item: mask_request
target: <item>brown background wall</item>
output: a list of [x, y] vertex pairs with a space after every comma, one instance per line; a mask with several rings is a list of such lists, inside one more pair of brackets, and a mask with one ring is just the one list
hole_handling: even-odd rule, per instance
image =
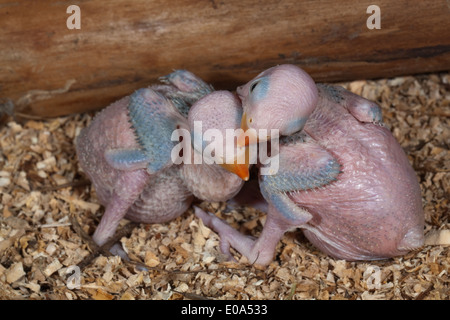
[[[270, 1], [242, 0], [167, 1], [121, 0], [99, 1], [32, 1], [20, 0], [0, 3], [0, 98], [14, 103], [17, 112], [41, 116], [54, 116], [101, 108], [113, 101], [153, 82], [160, 76], [179, 68], [189, 69], [219, 89], [232, 89], [247, 81], [261, 71], [276, 64], [293, 63], [303, 67], [316, 81], [327, 82], [346, 80], [375, 78], [436, 71], [450, 70], [450, 1], [349, 1], [304, 1], [292, 0]], [[81, 30], [69, 30], [66, 26], [67, 6], [77, 4], [81, 10]], [[377, 4], [381, 10], [381, 30], [369, 30], [365, 24], [369, 16], [366, 11], [370, 4]]]

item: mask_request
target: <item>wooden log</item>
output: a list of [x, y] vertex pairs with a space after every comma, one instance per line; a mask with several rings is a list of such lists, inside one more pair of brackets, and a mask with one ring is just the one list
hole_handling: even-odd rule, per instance
[[[374, 1], [324, 1], [288, 0], [270, 1], [212, 0], [208, 1], [124, 0], [97, 1], [89, 0], [69, 2], [13, 0], [0, 6], [0, 98], [15, 104], [15, 111], [22, 114], [42, 116], [55, 116], [101, 108], [136, 89], [151, 84], [160, 76], [179, 68], [189, 69], [219, 89], [232, 89], [248, 80], [264, 69], [281, 63], [292, 63], [300, 66], [310, 73], [316, 81], [329, 82], [356, 79], [363, 79], [439, 71], [450, 69], [450, 6], [448, 1], [377, 1], [381, 15], [381, 29], [369, 29], [366, 22], [371, 15], [365, 11]], [[81, 29], [68, 29], [66, 23], [71, 14], [65, 11], [70, 4], [78, 5], [81, 12]]]

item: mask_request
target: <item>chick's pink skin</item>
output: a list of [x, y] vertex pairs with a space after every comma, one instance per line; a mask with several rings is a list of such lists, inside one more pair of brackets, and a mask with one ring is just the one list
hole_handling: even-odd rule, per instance
[[[301, 69], [293, 65], [280, 65], [266, 70], [243, 86], [237, 88], [237, 93], [241, 100], [244, 113], [245, 122], [242, 126], [243, 129], [251, 128], [256, 130], [263, 129], [278, 129], [280, 135], [289, 135], [302, 129], [304, 124], [316, 105], [318, 96], [316, 87], [312, 78], [305, 72]], [[260, 136], [262, 142], [268, 138]]]
[[[267, 179], [273, 184], [266, 184], [264, 176], [260, 176], [260, 185], [265, 187], [265, 198], [269, 202], [267, 221], [258, 240], [253, 240], [241, 234], [216, 217], [207, 214], [196, 207], [196, 214], [220, 234], [222, 251], [230, 256], [229, 248], [233, 247], [242, 254], [247, 257], [250, 263], [266, 265], [272, 260], [276, 245], [286, 231], [296, 228], [302, 228], [308, 239], [319, 248], [334, 257], [350, 260], [377, 260], [402, 255], [423, 245], [424, 219], [420, 188], [414, 171], [401, 147], [388, 129], [378, 123], [381, 121], [381, 110], [376, 104], [341, 88], [323, 85], [314, 86], [318, 94], [318, 99], [303, 131], [313, 139], [314, 143], [307, 142], [299, 145], [280, 146], [280, 169], [278, 174], [283, 174], [289, 178], [297, 174], [301, 179], [309, 177], [301, 172], [320, 173], [322, 169], [312, 162], [313, 157], [305, 156], [314, 148], [321, 147], [334, 157], [341, 166], [342, 173], [338, 175], [336, 180], [313, 189], [285, 189], [291, 185], [293, 180], [275, 179]], [[258, 128], [267, 125], [267, 121], [259, 123], [254, 118], [253, 125]], [[274, 195], [271, 199], [282, 200], [281, 207], [266, 197]], [[309, 84], [300, 89], [305, 92], [311, 89]], [[273, 114], [267, 109], [266, 118], [270, 118]], [[285, 196], [289, 197], [290, 203], [283, 202]], [[245, 89], [240, 88], [241, 94], [245, 94]], [[258, 103], [251, 107], [259, 108]], [[298, 165], [298, 174], [294, 169]], [[286, 114], [286, 119], [293, 118]], [[298, 108], [303, 107], [300, 102]], [[276, 190], [288, 190], [282, 192]]]
[[[193, 199], [192, 195], [177, 174], [178, 168], [170, 169], [173, 171], [165, 172], [162, 176], [152, 179], [146, 168], [128, 171], [113, 169], [104, 157], [106, 151], [110, 149], [130, 149], [139, 148], [135, 134], [130, 125], [127, 112], [129, 97], [125, 97], [106, 108], [95, 117], [89, 127], [82, 130], [77, 139], [76, 147], [80, 165], [94, 185], [100, 203], [105, 206], [105, 212], [102, 219], [93, 236], [94, 241], [99, 245], [104, 244], [114, 233], [121, 219], [127, 217], [135, 221], [147, 223], [162, 223], [175, 218], [185, 212]], [[155, 197], [144, 197], [153, 189], [158, 189]], [[175, 197], [179, 201], [172, 201]]]
[[[321, 86], [319, 103], [309, 119], [304, 129], [310, 136], [332, 153], [342, 165], [342, 173], [336, 181], [324, 187], [310, 191], [290, 193], [290, 197], [295, 203], [308, 211], [314, 217], [303, 227], [305, 234], [312, 243], [325, 252], [333, 256], [349, 260], [367, 260], [387, 258], [402, 255], [423, 245], [424, 219], [420, 188], [414, 171], [401, 147], [388, 129], [375, 123], [359, 121], [340, 104], [330, 99], [328, 90]], [[356, 99], [361, 106], [367, 105], [368, 101], [342, 89], [341, 94], [345, 101]]]
[[[99, 245], [104, 244], [114, 233], [121, 219], [126, 218], [137, 222], [150, 223], [164, 223], [177, 217], [187, 210], [195, 196], [203, 200], [212, 201], [224, 201], [234, 196], [244, 184], [242, 179], [218, 165], [202, 163], [194, 165], [184, 164], [170, 166], [170, 159], [165, 159], [169, 164], [157, 172], [150, 172], [145, 166], [125, 163], [115, 167], [105, 156], [111, 150], [126, 150], [140, 149], [136, 133], [131, 124], [128, 108], [130, 97], [125, 97], [106, 108], [95, 117], [89, 127], [83, 129], [77, 139], [76, 148], [80, 166], [93, 183], [99, 200], [105, 207], [105, 212], [93, 236], [94, 241]], [[190, 121], [205, 121], [205, 129], [217, 125], [219, 130], [224, 127], [239, 128], [241, 109], [233, 95], [213, 91], [207, 98], [192, 107], [193, 113], [189, 115]], [[150, 102], [157, 98], [157, 103], [153, 103], [152, 108], [166, 110], [168, 115], [172, 114], [174, 109], [168, 100], [164, 100], [152, 90], [142, 90], [142, 96]], [[189, 128], [188, 120], [176, 115], [175, 120], [180, 122], [180, 128]], [[212, 123], [209, 119], [218, 116], [224, 118], [221, 123]], [[161, 136], [170, 141], [172, 132], [167, 132]], [[163, 141], [153, 141], [157, 144]], [[177, 92], [169, 88], [172, 93]]]
[[[190, 190], [199, 198], [211, 201], [225, 201], [233, 197], [243, 186], [244, 182], [237, 174], [241, 173], [241, 177], [248, 175], [248, 164], [244, 164], [240, 166], [235, 165], [235, 173], [226, 170], [224, 165], [214, 164], [207, 164], [205, 158], [209, 155], [203, 154], [204, 159], [201, 164], [194, 164], [194, 157], [196, 152], [198, 156], [202, 156], [202, 151], [203, 141], [193, 141], [194, 145], [191, 162], [183, 165], [182, 174]], [[227, 143], [232, 143], [233, 154], [238, 155], [240, 151], [234, 146], [234, 141], [226, 141], [226, 129], [234, 130], [239, 128], [242, 111], [239, 100], [230, 92], [226, 91], [215, 91], [210, 94], [205, 96], [199, 100], [191, 107], [188, 117], [188, 124], [192, 133], [195, 128], [195, 122], [201, 125], [202, 131], [192, 138], [206, 138], [202, 135], [209, 129], [216, 129], [222, 136], [224, 140], [220, 141], [215, 140], [205, 143], [215, 145], [215, 150], [219, 150], [219, 146], [226, 154]]]

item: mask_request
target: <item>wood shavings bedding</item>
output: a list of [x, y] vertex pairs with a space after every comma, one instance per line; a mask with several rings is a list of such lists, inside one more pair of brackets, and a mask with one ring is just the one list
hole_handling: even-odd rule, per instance
[[[141, 224], [120, 239], [132, 262], [123, 261], [118, 257], [98, 252], [89, 263], [76, 272], [66, 273], [92, 254], [93, 248], [79, 234], [92, 235], [104, 210], [98, 203], [95, 192], [79, 168], [73, 142], [79, 131], [91, 122], [92, 114], [76, 115], [41, 121], [35, 119], [19, 123], [12, 120], [0, 128], [0, 299], [7, 299], [237, 299], [450, 299], [450, 224], [449, 220], [450, 178], [450, 74], [442, 73], [368, 81], [363, 80], [340, 84], [346, 88], [369, 99], [376, 101], [382, 106], [384, 121], [405, 150], [418, 176], [422, 190], [426, 224], [426, 244], [422, 249], [394, 259], [379, 261], [348, 262], [331, 258], [316, 250], [299, 231], [287, 233], [278, 245], [275, 259], [267, 268], [259, 269], [246, 263], [236, 254], [239, 263], [226, 262], [218, 247], [220, 238], [193, 215], [192, 209], [170, 223], [151, 225]], [[252, 207], [228, 211], [224, 203], [200, 203], [202, 207], [216, 213], [242, 232], [258, 237], [266, 216]], [[140, 271], [139, 264], [145, 264], [150, 271]], [[121, 227], [128, 223], [124, 220]]]

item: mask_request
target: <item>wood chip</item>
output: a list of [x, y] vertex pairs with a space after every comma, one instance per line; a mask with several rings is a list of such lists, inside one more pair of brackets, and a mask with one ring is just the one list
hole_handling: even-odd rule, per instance
[[6, 177], [0, 177], [0, 187], [4, 187], [8, 186], [11, 182], [10, 178]]
[[435, 231], [430, 231], [427, 235], [425, 239], [425, 245], [450, 245], [450, 230], [433, 230]]
[[146, 251], [145, 256], [145, 262], [144, 260], [145, 265], [146, 265], [150, 267], [155, 267], [160, 264], [160, 261], [158, 257], [154, 253], [150, 251]]
[[18, 263], [14, 263], [9, 269], [5, 271], [6, 278], [6, 282], [10, 284], [15, 282], [22, 278], [26, 273], [24, 271], [22, 262], [16, 262]]
[[[278, 244], [274, 261], [263, 270], [247, 264], [226, 261], [219, 248], [219, 237], [194, 216], [191, 209], [178, 218], [164, 224], [126, 225], [127, 221], [121, 223], [120, 230], [127, 229], [114, 240], [122, 242], [132, 261], [128, 262], [92, 245], [91, 237], [105, 209], [99, 203], [95, 191], [80, 168], [75, 155], [74, 140], [81, 130], [91, 122], [92, 114], [75, 115], [47, 120], [32, 120], [21, 123], [10, 121], [0, 129], [0, 299], [92, 299], [101, 300], [124, 299], [232, 299], [328, 299], [332, 300], [353, 299], [363, 300], [376, 299], [450, 299], [450, 223], [448, 218], [450, 210], [450, 73], [399, 77], [391, 79], [361, 80], [340, 84], [355, 92], [380, 103], [386, 125], [393, 133], [407, 154], [416, 172], [422, 190], [425, 219], [426, 246], [402, 257], [379, 261], [350, 262], [331, 258], [314, 248], [300, 232], [288, 232]], [[265, 219], [265, 214], [252, 208], [241, 208], [225, 212], [225, 203], [203, 203], [197, 205], [226, 219], [230, 224], [251, 236], [258, 237]], [[69, 275], [72, 284], [80, 284], [76, 289], [68, 289]], [[244, 261], [239, 254], [235, 254], [235, 259]], [[150, 270], [141, 272], [143, 264]], [[69, 274], [64, 273], [69, 268], [75, 271]]]
[[101, 289], [97, 289], [97, 290], [93, 292], [92, 297], [92, 299], [97, 300], [111, 300], [115, 297], [114, 296], [106, 292]]
[[63, 267], [63, 266], [59, 261], [58, 259], [55, 259], [45, 268], [44, 273], [47, 277], [51, 276], [54, 273]]

